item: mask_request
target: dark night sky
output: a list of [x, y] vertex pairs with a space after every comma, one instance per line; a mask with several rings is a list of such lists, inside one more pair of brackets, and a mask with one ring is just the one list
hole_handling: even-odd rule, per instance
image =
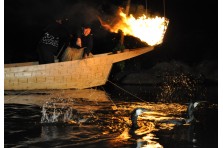
[[[90, 20], [94, 25], [93, 31], [95, 36], [93, 53], [108, 52], [111, 48], [111, 34], [101, 28], [95, 15], [106, 16], [114, 14], [118, 6], [125, 6], [127, 0], [4, 0], [4, 63], [24, 62], [37, 60], [36, 45], [40, 37], [42, 31], [45, 26], [52, 21], [56, 14], [64, 14], [71, 20], [71, 30], [75, 30], [84, 20]], [[154, 51], [148, 53], [148, 62], [154, 62], [173, 60], [177, 60], [189, 63], [198, 63], [205, 60], [218, 60], [218, 0], [210, 0], [206, 1], [202, 0], [165, 0], [166, 4], [166, 16], [170, 21], [163, 44], [158, 46]], [[152, 13], [163, 15], [163, 0], [147, 0], [148, 6]], [[145, 0], [131, 0], [132, 5], [142, 4], [145, 5]], [[219, 91], [219, 103], [221, 103], [222, 98], [221, 91]], [[221, 77], [219, 77], [219, 82], [222, 82]], [[221, 68], [218, 73], [222, 73]], [[219, 84], [218, 88], [223, 85]], [[220, 107], [219, 112], [223, 109]], [[220, 133], [223, 130], [219, 129]], [[223, 126], [219, 126], [220, 129]]]
[[[119, 6], [125, 6], [127, 0], [105, 0], [101, 1], [95, 0], [20, 0], [5, 0], [4, 5], [4, 62], [7, 63], [32, 61], [37, 60], [36, 45], [40, 37], [42, 29], [50, 22], [52, 21], [56, 14], [61, 14], [67, 16], [70, 20], [70, 31], [75, 30], [84, 20], [90, 20], [93, 25], [93, 30], [95, 38], [94, 43], [94, 49], [93, 53], [107, 52], [110, 50], [112, 42], [110, 42], [112, 35], [101, 28], [96, 16], [99, 15], [103, 17], [106, 16], [113, 15], [118, 7]], [[158, 46], [156, 50], [151, 55], [150, 60], [160, 61], [165, 60], [178, 60], [190, 63], [198, 62], [204, 60], [218, 60], [218, 1], [216, 0], [207, 1], [199, 0], [189, 0], [185, 1], [175, 0], [166, 0], [166, 9], [165, 13], [170, 22], [163, 44]], [[148, 9], [154, 14], [158, 14], [163, 16], [163, 0], [147, 0], [148, 4]], [[131, 3], [132, 6], [141, 4], [145, 5], [145, 0], [132, 0]]]

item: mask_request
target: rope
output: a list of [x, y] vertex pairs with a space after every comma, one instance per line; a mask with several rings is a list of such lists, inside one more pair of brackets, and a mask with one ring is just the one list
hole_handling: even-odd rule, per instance
[[59, 52], [56, 56], [56, 58], [58, 58], [62, 51], [65, 45], [65, 43], [61, 48]]
[[163, 4], [164, 14], [164, 19], [165, 17], [165, 10], [166, 12], [165, 7], [165, 0], [163, 0]]
[[144, 102], [148, 103], [148, 102], [144, 100], [133, 94], [129, 92], [121, 87], [114, 83], [109, 80], [106, 80], [118, 88], [127, 93], [140, 100]]
[[146, 17], [147, 15], [147, 0], [145, 0], [146, 6]]

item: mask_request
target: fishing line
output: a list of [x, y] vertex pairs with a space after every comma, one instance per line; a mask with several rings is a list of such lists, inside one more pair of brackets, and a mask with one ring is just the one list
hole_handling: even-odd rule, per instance
[[16, 96], [6, 99], [8, 101], [17, 97], [31, 90], [27, 90], [25, 91], [20, 92], [22, 93], [16, 94], [14, 95]]
[[144, 100], [133, 94], [126, 90], [114, 83], [109, 80], [106, 80], [118, 88], [127, 93], [140, 100], [143, 102], [148, 103], [148, 102]]
[[[116, 108], [117, 109], [118, 108], [116, 104], [114, 102], [109, 95], [108, 96], [107, 94], [108, 98]], [[103, 91], [106, 92], [104, 88], [102, 86]]]
[[[89, 98], [94, 94], [96, 93], [94, 91], [92, 94], [92, 90], [95, 90], [92, 88], [90, 88], [91, 93], [89, 94]], [[98, 97], [94, 99], [96, 104], [97, 106], [98, 104], [98, 100], [96, 100], [100, 97]]]

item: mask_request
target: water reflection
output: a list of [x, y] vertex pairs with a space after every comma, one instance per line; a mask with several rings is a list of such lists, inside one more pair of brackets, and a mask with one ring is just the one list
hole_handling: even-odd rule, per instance
[[[212, 127], [217, 125], [217, 118], [211, 119], [211, 122], [207, 119], [205, 123], [212, 123], [210, 127], [202, 122], [196, 122], [192, 124], [183, 124], [179, 125], [174, 123], [173, 121], [180, 121], [186, 118], [185, 114], [187, 109], [187, 105], [177, 103], [127, 102], [121, 101], [121, 98], [114, 101], [115, 105], [111, 102], [85, 100], [84, 98], [75, 97], [68, 94], [65, 99], [62, 97], [54, 98], [46, 102], [41, 108], [28, 105], [5, 105], [5, 146], [14, 146], [19, 145], [22, 147], [54, 147], [56, 146], [65, 147], [145, 147], [161, 148], [162, 147], [182, 147], [183, 144], [186, 147], [202, 147], [207, 144], [205, 135], [209, 135], [208, 143], [209, 142], [213, 143], [212, 147], [218, 144], [214, 139], [216, 138], [217, 130], [212, 128]], [[131, 122], [130, 118], [131, 112], [136, 108], [145, 108], [151, 111], [150, 112], [146, 112], [139, 116], [138, 121], [139, 129], [131, 129]], [[209, 114], [216, 117], [217, 105], [209, 105], [207, 109], [211, 109], [214, 111]], [[94, 91], [94, 95], [97, 95], [96, 91]], [[207, 118], [208, 113], [204, 114]], [[202, 114], [196, 113], [197, 116]], [[90, 95], [88, 90], [87, 95]]]

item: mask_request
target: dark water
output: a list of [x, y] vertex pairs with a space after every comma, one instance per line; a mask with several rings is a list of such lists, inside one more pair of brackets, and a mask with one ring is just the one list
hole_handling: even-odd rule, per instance
[[[53, 102], [46, 104], [42, 107], [31, 105], [5, 104], [4, 121], [4, 147], [91, 147], [148, 147], [155, 148], [164, 147], [177, 148], [181, 147], [186, 148], [198, 147], [205, 148], [213, 148], [218, 147], [218, 126], [217, 105], [207, 102], [201, 105], [195, 114], [197, 120], [195, 123], [179, 125], [162, 121], [179, 121], [186, 117], [187, 104], [171, 103], [135, 102], [121, 101], [122, 98], [114, 100], [114, 104], [110, 102], [87, 102], [87, 104], [94, 104], [98, 109], [92, 109], [86, 108], [86, 110], [79, 111], [74, 101], [70, 99], [69, 105], [62, 104], [52, 107]], [[138, 107], [148, 108], [151, 111], [143, 114], [139, 117], [138, 122], [140, 128], [136, 130], [131, 129], [131, 123], [129, 119], [132, 110]], [[44, 112], [47, 116], [43, 116]], [[50, 120], [54, 116], [54, 120]]]

